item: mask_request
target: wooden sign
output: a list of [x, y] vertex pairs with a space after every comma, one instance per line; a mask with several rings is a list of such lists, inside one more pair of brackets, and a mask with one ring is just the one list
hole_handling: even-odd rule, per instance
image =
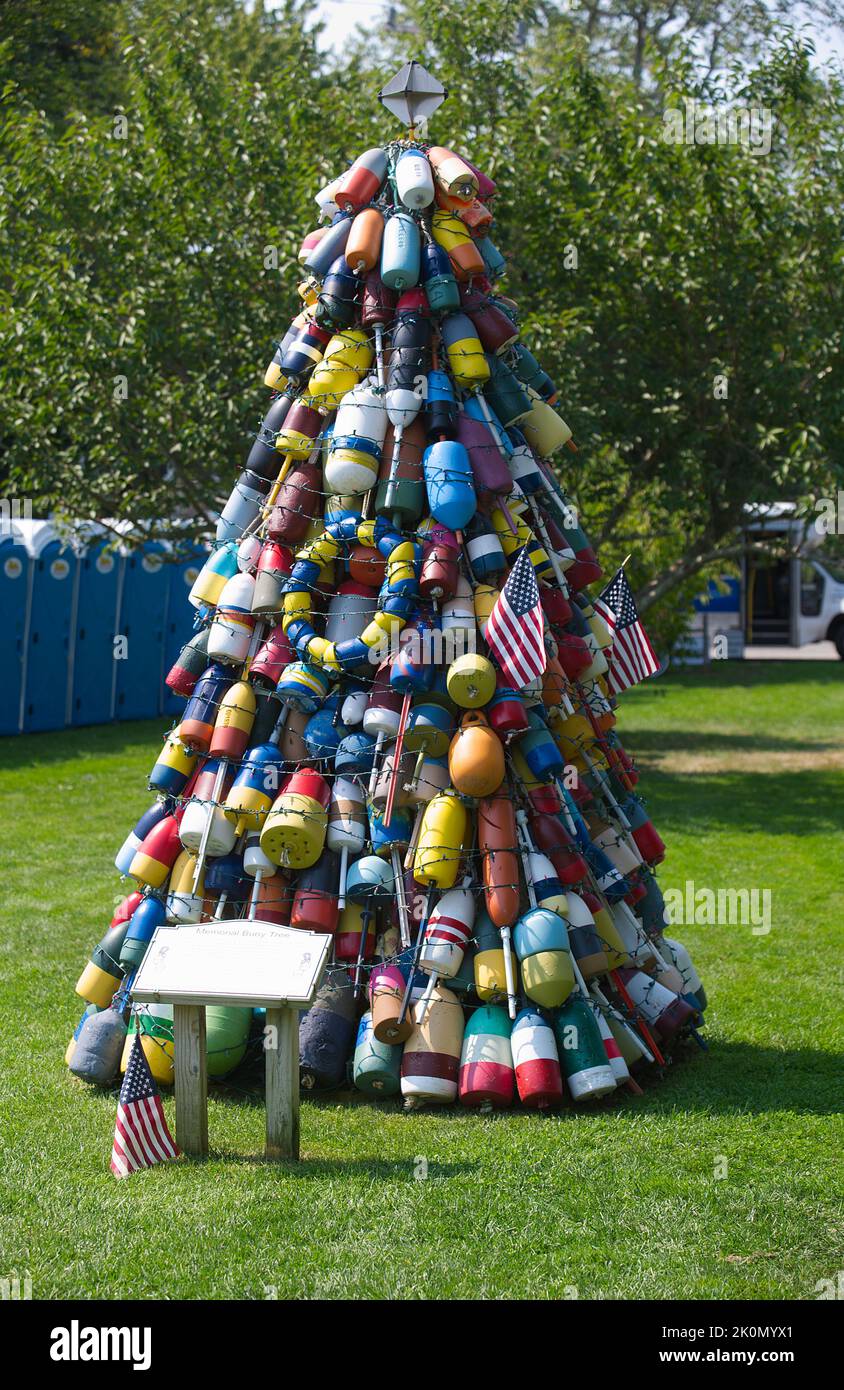
[[331, 936], [246, 920], [157, 928], [131, 991], [137, 1002], [168, 1002], [174, 1005], [174, 1052], [177, 1143], [186, 1154], [204, 1156], [208, 1154], [206, 1018], [206, 1004], [265, 1008], [266, 1110], [266, 1157], [276, 1159], [299, 1158], [299, 1010], [311, 1004], [324, 970], [331, 944]]
[[157, 928], [134, 983], [132, 994], [138, 1001], [204, 1004], [224, 1004], [271, 1008], [289, 1004], [307, 1007], [312, 1001], [323, 972], [331, 945], [331, 936], [254, 921], [208, 922], [200, 924]]

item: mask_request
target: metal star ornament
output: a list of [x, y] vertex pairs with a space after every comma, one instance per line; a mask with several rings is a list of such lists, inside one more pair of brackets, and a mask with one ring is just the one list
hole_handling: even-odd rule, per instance
[[430, 117], [447, 97], [447, 91], [421, 64], [413, 60], [402, 67], [379, 92], [379, 99], [386, 108], [408, 126], [412, 131], [420, 119]]

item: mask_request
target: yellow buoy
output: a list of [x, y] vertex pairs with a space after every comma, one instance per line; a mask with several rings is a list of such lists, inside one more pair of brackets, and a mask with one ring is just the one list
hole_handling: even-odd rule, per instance
[[143, 1006], [142, 1012], [133, 1014], [124, 1045], [120, 1067], [122, 1074], [126, 1071], [136, 1031], [140, 1033], [142, 1048], [154, 1079], [158, 1084], [172, 1085], [174, 1080], [173, 1004], [151, 1004]]
[[468, 828], [467, 810], [454, 791], [450, 789], [433, 798], [425, 809], [414, 859], [413, 874], [417, 882], [444, 890], [453, 888], [457, 879], [464, 841]]
[[573, 990], [575, 981], [571, 957], [569, 951], [548, 950], [536, 952], [521, 961], [521, 970], [524, 989], [529, 998], [542, 1007], [551, 1008], [559, 1007]]
[[537, 394], [532, 388], [528, 386], [528, 393], [533, 403], [530, 413], [519, 421], [519, 427], [525, 436], [531, 448], [543, 458], [549, 457], [570, 440], [573, 432], [552, 407]]
[[314, 370], [308, 382], [307, 389], [312, 404], [317, 408], [326, 412], [337, 408], [343, 396], [362, 380], [372, 363], [374, 353], [366, 332], [358, 329], [349, 329], [335, 334], [327, 345], [323, 359]]
[[482, 636], [486, 635], [486, 626], [494, 606], [499, 596], [499, 590], [492, 586], [479, 584], [474, 591], [474, 609], [476, 621]]
[[478, 709], [489, 703], [495, 693], [496, 687], [496, 674], [491, 662], [481, 654], [467, 653], [456, 658], [448, 668], [446, 680], [448, 694], [456, 705], [464, 709]]

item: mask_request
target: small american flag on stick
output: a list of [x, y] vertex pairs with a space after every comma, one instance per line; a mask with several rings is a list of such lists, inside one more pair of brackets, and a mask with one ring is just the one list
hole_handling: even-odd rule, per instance
[[122, 1178], [135, 1171], [178, 1156], [180, 1152], [169, 1131], [164, 1114], [161, 1100], [143, 1051], [139, 1033], [136, 1032], [120, 1093], [110, 1167], [115, 1176]]
[[547, 660], [543, 637], [543, 619], [537, 582], [527, 550], [523, 548], [519, 553], [504, 586], [495, 603], [487, 623], [486, 640], [491, 654], [497, 662], [502, 672], [516, 690], [521, 689], [546, 671]]
[[612, 637], [612, 658], [606, 681], [612, 693], [617, 694], [659, 671], [660, 664], [645, 630], [640, 621], [633, 594], [622, 567], [593, 605], [596, 611], [606, 621]]

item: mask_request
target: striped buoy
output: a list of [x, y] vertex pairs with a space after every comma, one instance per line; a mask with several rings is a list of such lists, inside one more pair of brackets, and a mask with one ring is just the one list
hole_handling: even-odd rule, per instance
[[622, 1054], [619, 1044], [614, 1036], [607, 1019], [599, 1008], [594, 1008], [594, 1012], [604, 1046], [607, 1060], [617, 1085], [622, 1085], [629, 1079], [630, 1075], [626, 1060]]
[[199, 881], [194, 889], [196, 865], [196, 856], [185, 849], [179, 856], [174, 865], [169, 881], [166, 901], [167, 921], [179, 924], [198, 923], [201, 919], [205, 894], [204, 885], [204, 871], [200, 876]]
[[[363, 960], [369, 960], [374, 953], [376, 938], [374, 912], [366, 910], [364, 904], [349, 901], [341, 912], [334, 942], [335, 960], [347, 962], [357, 960], [360, 954]], [[365, 914], [366, 916], [366, 935], [363, 935]]]
[[619, 974], [634, 1004], [641, 1012], [648, 1023], [653, 1025], [662, 1040], [669, 1040], [694, 1018], [695, 1011], [686, 1000], [669, 990], [656, 979], [639, 970], [622, 967]]
[[566, 919], [568, 915], [568, 896], [550, 859], [544, 854], [532, 852], [527, 855], [526, 872], [536, 898], [537, 906], [554, 912]]
[[370, 974], [369, 992], [374, 1037], [380, 1042], [392, 1045], [403, 1043], [410, 1035], [413, 1028], [413, 1021], [409, 1014], [399, 1023], [405, 988], [405, 978], [396, 964], [383, 964], [375, 967]]
[[529, 1108], [548, 1109], [561, 1103], [563, 1095], [562, 1076], [557, 1046], [553, 1030], [539, 1010], [528, 1007], [519, 1012], [512, 1027], [511, 1044], [517, 1089], [521, 1103]]
[[602, 948], [606, 951], [609, 968], [613, 969], [620, 965], [629, 964], [630, 960], [627, 948], [610, 912], [597, 896], [583, 891], [582, 901], [591, 913], [594, 922], [595, 930]]
[[601, 1098], [615, 1090], [616, 1081], [608, 1060], [598, 1024], [590, 1005], [580, 993], [570, 997], [556, 1015], [554, 1022], [554, 1030], [558, 1046], [561, 1066], [572, 1098], [576, 1101]]
[[431, 914], [426, 931], [418, 964], [420, 969], [435, 976], [449, 978], [457, 973], [467, 946], [471, 939], [475, 916], [474, 894], [469, 888], [464, 887], [444, 893]]
[[469, 1107], [490, 1106], [505, 1108], [512, 1104], [514, 1089], [514, 1066], [510, 1040], [511, 1024], [506, 1008], [496, 1005], [484, 1005], [474, 1010], [467, 1023], [460, 1058], [460, 1077], [459, 1096], [461, 1103]]
[[577, 893], [570, 891], [567, 895], [570, 946], [584, 980], [606, 971], [609, 967], [608, 957], [595, 924], [592, 914], [585, 902]]
[[664, 936], [662, 941], [681, 976], [683, 983], [683, 993], [688, 1002], [694, 1002], [702, 1012], [707, 1008], [707, 998], [705, 989], [687, 948], [681, 942]]
[[[428, 1103], [450, 1104], [457, 1098], [459, 1070], [464, 1027], [462, 1009], [455, 994], [438, 984], [425, 1006], [417, 1005], [413, 1012], [412, 1029], [404, 1047], [401, 1065], [401, 1091], [408, 1109]], [[417, 1012], [423, 1015], [418, 1021]]]

